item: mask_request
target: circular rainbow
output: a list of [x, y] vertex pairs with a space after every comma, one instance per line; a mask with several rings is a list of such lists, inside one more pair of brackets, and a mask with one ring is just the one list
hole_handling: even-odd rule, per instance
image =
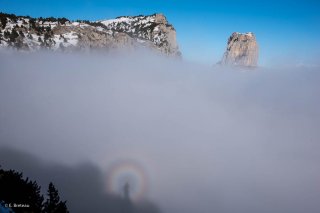
[[147, 176], [145, 171], [142, 166], [138, 162], [131, 160], [120, 160], [122, 161], [117, 161], [113, 163], [107, 171], [107, 188], [108, 192], [117, 195], [124, 196], [124, 188], [126, 184], [129, 184], [129, 196], [131, 200], [137, 201], [143, 199], [147, 192]]

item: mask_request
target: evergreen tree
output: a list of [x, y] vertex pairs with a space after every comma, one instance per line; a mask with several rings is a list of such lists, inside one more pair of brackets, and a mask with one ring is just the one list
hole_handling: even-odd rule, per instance
[[19, 35], [15, 29], [13, 29], [11, 33], [9, 38], [10, 40], [10, 42], [15, 42], [16, 38], [20, 37], [19, 36]]
[[31, 18], [29, 21], [29, 28], [31, 29], [35, 29], [36, 27], [36, 23], [34, 18]]
[[60, 199], [58, 192], [58, 191], [53, 184], [53, 183], [50, 182], [48, 189], [48, 194], [47, 192], [48, 198], [44, 204], [44, 213], [67, 213], [69, 212], [66, 205], [66, 201], [62, 202]]
[[48, 32], [52, 31], [51, 30], [51, 27], [49, 26], [48, 26], [44, 29]]
[[20, 29], [19, 34], [21, 37], [25, 37], [24, 33], [23, 33]]
[[70, 21], [68, 19], [64, 18], [58, 18], [58, 24], [59, 22], [62, 26], [63, 25], [68, 21]]
[[10, 32], [9, 31], [5, 31], [4, 34], [4, 38], [7, 39], [10, 37]]
[[45, 33], [44, 35], [44, 39], [45, 41], [49, 39], [50, 38], [50, 34], [49, 33]]
[[[17, 172], [13, 170], [6, 171], [0, 168], [0, 201], [6, 204], [11, 204], [11, 207], [15, 213], [41, 213], [42, 211], [43, 196], [40, 193], [40, 188], [35, 181], [32, 181], [28, 179], [23, 179], [22, 174]], [[26, 205], [23, 207], [14, 207], [14, 204]]]
[[5, 16], [1, 16], [1, 18], [0, 19], [2, 28], [5, 29], [7, 22], [7, 18]]

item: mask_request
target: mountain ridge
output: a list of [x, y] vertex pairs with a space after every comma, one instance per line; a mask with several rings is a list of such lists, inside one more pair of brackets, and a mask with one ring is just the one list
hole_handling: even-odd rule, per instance
[[78, 20], [74, 21], [64, 18], [56, 18], [52, 17], [44, 18], [33, 18], [29, 16], [17, 16], [13, 14], [0, 13], [0, 47], [14, 48], [22, 50], [35, 50], [44, 49], [64, 51], [69, 51], [85, 49], [94, 49], [111, 50], [124, 48], [128, 49], [145, 48], [149, 48], [160, 52], [166, 55], [181, 57], [181, 53], [176, 40], [176, 32], [173, 26], [169, 24], [166, 18], [163, 14], [157, 13], [145, 16], [141, 15], [137, 16], [121, 16], [114, 19], [101, 20], [92, 22], [87, 20]]
[[[176, 37], [176, 30], [163, 14], [159, 13], [155, 13], [151, 15], [123, 16], [119, 16], [113, 19], [108, 19], [95, 21], [81, 20], [72, 21], [66, 18], [56, 18], [52, 17], [44, 18], [33, 18], [29, 16], [17, 16], [13, 14], [0, 13], [0, 48], [8, 48], [29, 51], [34, 51], [43, 49], [57, 51], [73, 51], [82, 50], [89, 51], [93, 50], [112, 51], [122, 49], [129, 51], [144, 48], [153, 50], [166, 55], [180, 58], [181, 54]], [[246, 33], [233, 32], [227, 42], [227, 47], [222, 59], [218, 64], [226, 66], [247, 67], [256, 67], [258, 63], [259, 47], [254, 33], [250, 32]]]

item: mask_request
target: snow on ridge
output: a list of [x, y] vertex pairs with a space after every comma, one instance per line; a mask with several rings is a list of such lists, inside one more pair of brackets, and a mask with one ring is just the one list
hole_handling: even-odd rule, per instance
[[141, 24], [145, 25], [150, 23], [155, 22], [155, 20], [154, 15], [146, 16], [142, 16], [143, 15], [139, 16], [122, 16], [114, 19], [110, 19], [98, 21], [96, 21], [97, 23], [99, 22], [105, 25], [106, 26], [115, 25], [119, 23], [125, 23], [130, 25], [132, 23], [141, 25]]
[[122, 22], [129, 23], [134, 20], [132, 20], [132, 19], [124, 17], [120, 17], [120, 18], [105, 20], [101, 21], [97, 21], [97, 22], [101, 22], [102, 24], [106, 25], [106, 26], [111, 24], [116, 23]]
[[252, 35], [255, 35], [251, 32], [242, 33], [238, 32], [234, 32], [238, 35], [254, 36]]

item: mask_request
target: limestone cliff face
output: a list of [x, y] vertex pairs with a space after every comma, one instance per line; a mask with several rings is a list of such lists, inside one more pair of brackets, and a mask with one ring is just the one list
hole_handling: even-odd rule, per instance
[[18, 16], [0, 13], [1, 22], [0, 23], [0, 47], [7, 47], [28, 50], [33, 50], [44, 49], [68, 51], [86, 49], [94, 49], [111, 50], [124, 48], [125, 49], [147, 48], [155, 50], [170, 56], [181, 56], [176, 39], [176, 32], [172, 25], [169, 24], [165, 16], [161, 14], [156, 14], [148, 16], [125, 16], [114, 19], [93, 22], [87, 21], [73, 21], [63, 18], [33, 18], [25, 16]]
[[156, 14], [149, 16], [122, 16], [112, 20], [100, 21], [106, 28], [108, 30], [125, 33], [136, 39], [136, 41], [147, 46], [154, 46], [154, 47], [167, 55], [172, 55], [179, 56], [181, 55], [176, 39], [176, 32], [173, 26], [169, 24], [166, 18], [163, 14]]
[[249, 67], [253, 67], [257, 66], [258, 62], [258, 54], [259, 48], [254, 34], [250, 32], [248, 33], [239, 33], [235, 32], [229, 37], [227, 45], [227, 49], [225, 53], [221, 62], [222, 65], [243, 66]]

